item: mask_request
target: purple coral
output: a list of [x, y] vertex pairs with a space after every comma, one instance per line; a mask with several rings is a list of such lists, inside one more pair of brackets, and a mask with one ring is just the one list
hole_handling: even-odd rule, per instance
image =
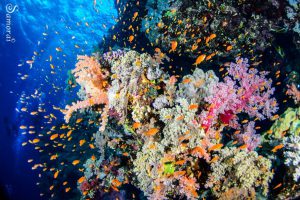
[[123, 56], [125, 55], [126, 51], [122, 50], [116, 50], [118, 51], [113, 51], [104, 53], [103, 55], [103, 59], [107, 61], [109, 61], [113, 60], [118, 59]]

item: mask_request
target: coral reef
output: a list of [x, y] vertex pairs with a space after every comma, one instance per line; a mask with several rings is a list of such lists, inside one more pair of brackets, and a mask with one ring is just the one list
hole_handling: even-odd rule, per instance
[[[220, 56], [227, 56], [231, 54], [239, 54], [241, 50], [256, 51], [262, 51], [269, 47], [274, 38], [274, 36], [271, 30], [279, 31], [280, 29], [285, 29], [291, 31], [299, 32], [299, 2], [294, 2], [287, 6], [285, 12], [279, 9], [289, 3], [286, 1], [259, 1], [254, 5], [252, 0], [236, 1], [227, 0], [225, 1], [183, 1], [179, 0], [171, 1], [157, 1], [147, 1], [148, 17], [143, 20], [143, 29], [147, 34], [150, 41], [161, 47], [166, 51], [171, 51], [171, 43], [175, 41], [178, 43], [177, 51], [195, 57], [201, 52], [211, 57], [216, 54]], [[269, 12], [270, 8], [278, 12]]]
[[[67, 116], [74, 110], [89, 108], [88, 115], [93, 116], [102, 108], [100, 104], [105, 104], [108, 110], [101, 113], [109, 116], [105, 119], [108, 122], [104, 128], [94, 134], [95, 145], [98, 149], [99, 157], [93, 157], [86, 162], [83, 181], [78, 186], [84, 196], [94, 198], [102, 195], [106, 192], [119, 191], [125, 184], [131, 184], [142, 190], [143, 194], [150, 199], [172, 199], [177, 198], [198, 199], [200, 195], [199, 191], [205, 191], [207, 187], [211, 189], [216, 197], [235, 195], [242, 197], [251, 197], [262, 189], [265, 196], [268, 190], [268, 183], [273, 175], [270, 171], [271, 161], [257, 154], [254, 150], [260, 143], [260, 137], [254, 130], [255, 122], [251, 121], [240, 128], [238, 114], [242, 112], [246, 113], [252, 118], [256, 117], [255, 121], [270, 118], [277, 109], [275, 99], [271, 97], [274, 91], [271, 85], [271, 80], [266, 79], [267, 72], [259, 72], [255, 69], [249, 69], [248, 59], [236, 58], [236, 63], [231, 63], [224, 81], [220, 81], [213, 71], [206, 71], [196, 68], [191, 75], [183, 76], [181, 82], [174, 76], [170, 76], [161, 69], [164, 60], [168, 60], [167, 56], [158, 49], [153, 57], [146, 53], [141, 54], [132, 50], [119, 50], [105, 53], [102, 57], [98, 55], [100, 61], [87, 57], [79, 57], [87, 60], [80, 60], [73, 72], [78, 83], [81, 87], [80, 94], [82, 100], [68, 109]], [[231, 138], [238, 140], [238, 145], [246, 146], [245, 150], [231, 146], [223, 149], [222, 138], [225, 127], [231, 127], [241, 130], [240, 134]], [[78, 105], [102, 94], [106, 95], [107, 100], [103, 103], [93, 102], [82, 107]], [[230, 175], [229, 179], [225, 178], [225, 173]], [[110, 79], [106, 78], [106, 74], [111, 74]], [[95, 73], [94, 77], [88, 73]], [[99, 109], [92, 109], [98, 105]], [[108, 71], [103, 72], [102, 68]], [[225, 181], [222, 186], [219, 184]]]

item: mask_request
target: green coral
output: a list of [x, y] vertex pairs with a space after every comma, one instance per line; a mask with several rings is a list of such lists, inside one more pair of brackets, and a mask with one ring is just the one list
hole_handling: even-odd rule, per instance
[[[274, 123], [270, 129], [272, 131], [264, 133], [263, 137], [265, 140], [274, 139], [280, 140], [284, 134], [284, 132], [287, 132], [289, 136], [290, 135], [299, 135], [300, 131], [300, 107], [296, 108], [288, 108]], [[271, 133], [271, 134], [268, 133], [272, 132]]]

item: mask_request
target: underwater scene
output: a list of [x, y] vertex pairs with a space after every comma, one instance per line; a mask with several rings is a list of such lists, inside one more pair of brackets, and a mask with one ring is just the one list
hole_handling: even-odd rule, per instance
[[0, 200], [206, 200], [300, 200], [300, 0], [47, 0], [1, 0], [0, 83]]

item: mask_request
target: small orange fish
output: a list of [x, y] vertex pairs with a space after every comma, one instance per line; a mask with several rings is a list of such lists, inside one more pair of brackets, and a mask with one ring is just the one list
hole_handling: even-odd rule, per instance
[[33, 139], [32, 142], [34, 144], [38, 143], [40, 140], [41, 139], [35, 138], [37, 139]]
[[226, 47], [226, 51], [228, 51], [232, 50], [233, 47], [230, 45]]
[[83, 139], [79, 141], [79, 145], [81, 146], [87, 141]]
[[152, 136], [156, 135], [159, 131], [159, 129], [157, 128], [152, 128], [150, 129], [146, 132], [143, 134], [147, 136]]
[[246, 144], [245, 144], [241, 146], [240, 145], [239, 149], [245, 149], [249, 146]]
[[73, 130], [71, 130], [67, 132], [67, 137], [70, 137], [71, 133], [72, 135]]
[[186, 171], [178, 171], [174, 172], [173, 176], [174, 174], [174, 177], [178, 177], [182, 176], [186, 174]]
[[84, 119], [80, 118], [76, 120], [76, 123], [79, 123]]
[[189, 110], [199, 109], [198, 108], [198, 104], [192, 104], [189, 106]]
[[96, 159], [95, 155], [92, 155], [91, 158], [94, 162]]
[[208, 42], [214, 39], [215, 37], [216, 39], [216, 34], [211, 34], [210, 36], [206, 38], [205, 43], [208, 44]]
[[271, 151], [275, 153], [278, 152], [276, 151], [284, 147], [284, 145], [282, 144], [278, 144], [280, 145], [275, 146]]
[[191, 152], [191, 154], [195, 155], [196, 154], [200, 154], [201, 156], [205, 155], [206, 152], [205, 151], [202, 147], [198, 146], [194, 148]]
[[52, 136], [51, 134], [50, 140], [52, 140], [56, 139], [59, 135], [57, 134], [53, 134]]
[[214, 158], [210, 160], [210, 163], [214, 163], [214, 162], [218, 161], [219, 157], [220, 156], [214, 156], [216, 157], [212, 157]]
[[89, 144], [89, 146], [91, 149], [95, 149], [95, 146], [93, 144]]
[[137, 122], [136, 121], [133, 125], [133, 129], [137, 129], [141, 127], [141, 123]]
[[168, 52], [174, 52], [176, 49], [178, 45], [178, 42], [176, 41], [172, 41], [171, 44], [171, 50]]
[[118, 179], [113, 179], [111, 183], [112, 183], [113, 186], [118, 187], [122, 185], [122, 181], [121, 183]]
[[132, 21], [133, 21], [137, 18], [138, 14], [138, 12], [135, 12], [133, 16]]
[[182, 80], [183, 85], [184, 84], [187, 84], [191, 82], [191, 79], [190, 78], [186, 78]]
[[37, 115], [39, 113], [35, 111], [33, 112], [31, 112], [30, 115]]
[[53, 154], [50, 158], [50, 160], [54, 160], [57, 159], [58, 155], [56, 153], [54, 156]]
[[206, 56], [207, 55], [203, 54], [199, 56], [198, 56], [195, 63], [192, 65], [196, 65], [196, 66], [203, 62], [205, 60]]
[[181, 165], [185, 164], [186, 160], [178, 160], [180, 161], [176, 161], [175, 164], [177, 165]]
[[274, 187], [273, 190], [274, 190], [282, 186], [282, 183], [280, 183]]
[[221, 149], [223, 146], [223, 144], [218, 144], [214, 145], [208, 149], [208, 151], [212, 151]]
[[244, 124], [248, 122], [250, 120], [244, 120], [240, 123]]
[[192, 51], [195, 51], [198, 47], [198, 45], [194, 44], [192, 46]]
[[178, 117], [175, 119], [178, 121], [180, 121], [184, 119], [184, 116], [182, 115]]
[[134, 40], [134, 36], [132, 35], [131, 35], [128, 40], [130, 43]]
[[82, 178], [79, 178], [77, 182], [80, 184], [81, 183], [85, 181], [86, 180], [84, 176], [80, 177]]
[[54, 174], [54, 179], [56, 179], [58, 177], [59, 171], [57, 170]]
[[80, 163], [80, 160], [74, 160], [72, 163], [74, 166]]

